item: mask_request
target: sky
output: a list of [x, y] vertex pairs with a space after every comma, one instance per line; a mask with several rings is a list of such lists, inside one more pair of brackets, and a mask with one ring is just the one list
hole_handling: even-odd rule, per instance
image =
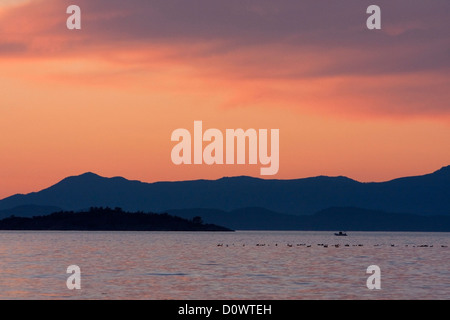
[[[200, 179], [215, 179], [225, 176], [248, 175], [258, 177], [261, 165], [173, 165], [170, 153], [175, 144], [170, 138], [174, 129], [185, 128], [193, 132], [193, 121], [202, 120], [204, 129], [280, 129], [280, 166], [277, 175], [261, 178], [288, 179], [325, 175], [334, 176], [344, 175], [359, 181], [384, 181], [399, 177], [429, 173], [450, 164], [450, 2], [446, 0], [347, 1], [253, 0], [128, 0], [1, 0], [0, 9], [0, 197], [41, 190], [66, 177], [90, 171], [108, 177], [117, 176], [149, 182]], [[367, 30], [367, 6], [375, 3], [381, 7], [382, 30]], [[66, 8], [74, 3], [81, 8], [82, 30], [68, 30]]]

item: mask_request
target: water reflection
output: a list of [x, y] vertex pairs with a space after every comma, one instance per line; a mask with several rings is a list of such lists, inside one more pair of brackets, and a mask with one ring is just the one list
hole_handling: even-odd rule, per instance
[[[0, 299], [249, 299], [450, 299], [450, 286], [449, 253], [450, 235], [445, 233], [365, 233], [361, 232], [349, 233], [349, 237], [336, 237], [330, 232], [246, 232], [224, 233], [166, 232], [0, 232]], [[379, 265], [382, 273], [382, 290], [377, 292], [366, 289], [366, 268], [373, 264]], [[72, 291], [66, 288], [66, 267], [73, 264], [80, 266], [82, 274], [82, 290]]]

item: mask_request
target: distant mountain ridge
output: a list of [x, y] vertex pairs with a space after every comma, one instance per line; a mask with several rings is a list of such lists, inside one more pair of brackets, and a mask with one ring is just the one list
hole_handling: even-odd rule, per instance
[[87, 173], [77, 176], [69, 177], [46, 189], [25, 195], [19, 194], [0, 200], [0, 214], [6, 215], [10, 210], [20, 206], [55, 207], [65, 210], [79, 210], [91, 207], [120, 207], [128, 211], [138, 211], [163, 212], [169, 210], [203, 208], [212, 208], [225, 211], [237, 210], [243, 208], [258, 208], [290, 215], [308, 215], [332, 207], [354, 207], [394, 213], [409, 213], [423, 215], [450, 215], [450, 165], [427, 175], [400, 178], [385, 182], [373, 183], [363, 183], [344, 177], [332, 177], [322, 176], [291, 180], [266, 180], [244, 176], [240, 177], [223, 178], [216, 180], [203, 180], [147, 183], [129, 180], [121, 177], [105, 178], [93, 173]]
[[26, 205], [22, 205], [13, 208], [4, 210], [0, 210], [0, 219], [5, 218], [11, 216], [26, 217], [30, 217], [36, 215], [44, 215], [49, 214], [55, 212], [61, 211], [61, 208], [53, 206], [48, 206]]
[[239, 230], [297, 230], [320, 231], [345, 230], [348, 231], [415, 231], [450, 232], [450, 215], [442, 216], [424, 216], [411, 214], [393, 213], [356, 208], [346, 207], [334, 207], [322, 210], [312, 215], [306, 215], [298, 216], [282, 214], [270, 211], [260, 208], [244, 208], [228, 212], [215, 209], [201, 209], [169, 210], [170, 214], [187, 219], [191, 219], [196, 216], [201, 216], [205, 222], [215, 224], [224, 225], [232, 229]]

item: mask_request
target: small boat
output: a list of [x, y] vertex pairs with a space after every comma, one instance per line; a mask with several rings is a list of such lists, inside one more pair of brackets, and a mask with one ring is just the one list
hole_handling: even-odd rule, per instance
[[345, 232], [339, 231], [339, 233], [334, 233], [335, 236], [347, 236], [347, 234]]

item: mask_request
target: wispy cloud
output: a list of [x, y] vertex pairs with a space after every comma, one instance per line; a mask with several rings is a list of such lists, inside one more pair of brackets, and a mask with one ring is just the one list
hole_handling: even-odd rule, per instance
[[[365, 27], [365, 10], [371, 2], [358, 0], [340, 1], [252, 0], [231, 0], [227, 1], [193, 0], [188, 3], [183, 0], [130, 0], [78, 0], [77, 4], [82, 8], [82, 31], [68, 31], [65, 27], [65, 9], [72, 1], [63, 0], [34, 0], [4, 11], [0, 21], [0, 29], [3, 36], [0, 42], [0, 57], [45, 58], [66, 56], [99, 58], [117, 63], [121, 72], [134, 72], [139, 67], [144, 69], [159, 63], [177, 63], [189, 67], [195, 76], [221, 82], [223, 78], [242, 83], [252, 94], [241, 93], [230, 100], [230, 104], [277, 91], [281, 84], [286, 87], [280, 93], [293, 99], [290, 104], [315, 99], [325, 102], [313, 104], [330, 111], [330, 100], [342, 100], [345, 94], [349, 104], [343, 109], [364, 114], [390, 114], [408, 116], [450, 114], [449, 94], [445, 88], [450, 86], [450, 18], [450, 1], [436, 0], [431, 4], [421, 0], [377, 1], [382, 9], [383, 27], [382, 31], [368, 31]], [[318, 86], [322, 81], [322, 96], [314, 90], [305, 90], [305, 81], [314, 81]]]

